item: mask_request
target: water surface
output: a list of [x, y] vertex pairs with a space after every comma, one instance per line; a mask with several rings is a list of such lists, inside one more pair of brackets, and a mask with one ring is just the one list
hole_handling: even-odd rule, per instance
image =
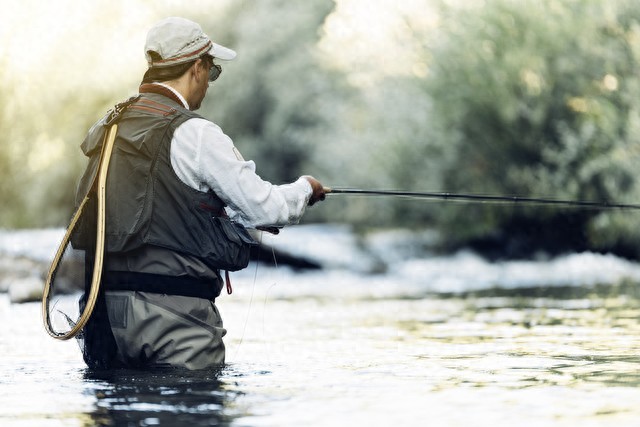
[[148, 372], [131, 371], [91, 372], [84, 368], [76, 343], [55, 341], [45, 334], [41, 324], [39, 303], [11, 304], [0, 294], [0, 375], [0, 426], [182, 425], [279, 426], [333, 426], [337, 425], [398, 426], [430, 425], [455, 426], [637, 426], [640, 422], [640, 299], [623, 292], [579, 292], [546, 296], [543, 288], [531, 296], [491, 291], [478, 295], [440, 297], [408, 290], [390, 278], [380, 281], [371, 276], [349, 276], [341, 280], [328, 280], [324, 273], [304, 274], [261, 270], [254, 281], [253, 274], [240, 275], [234, 282], [234, 295], [221, 297], [218, 304], [229, 332], [226, 340], [228, 365], [220, 370], [192, 372], [170, 371]]

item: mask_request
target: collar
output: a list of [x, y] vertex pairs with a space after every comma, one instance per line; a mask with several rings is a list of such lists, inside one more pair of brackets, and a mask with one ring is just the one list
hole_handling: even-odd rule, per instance
[[155, 93], [163, 95], [169, 98], [182, 105], [184, 108], [189, 109], [189, 105], [185, 98], [176, 90], [170, 86], [160, 82], [156, 82], [152, 83], [145, 83], [140, 86], [139, 91], [141, 93]]

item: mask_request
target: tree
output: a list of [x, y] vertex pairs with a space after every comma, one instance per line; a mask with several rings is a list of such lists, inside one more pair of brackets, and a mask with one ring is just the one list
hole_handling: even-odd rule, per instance
[[246, 158], [255, 160], [259, 166], [259, 175], [276, 183], [294, 180], [316, 157], [329, 113], [323, 97], [331, 91], [331, 77], [318, 61], [314, 51], [322, 22], [333, 6], [333, 1], [291, 2], [280, 0], [271, 0], [258, 3], [247, 1], [235, 2], [227, 11], [223, 20], [208, 23], [203, 21], [203, 26], [217, 29], [213, 37], [237, 50], [238, 56], [232, 63], [223, 63], [223, 74], [219, 83], [214, 84], [203, 109], [205, 116], [214, 118], [233, 139]]
[[[4, 228], [12, 224], [15, 219], [17, 210], [16, 205], [20, 203], [17, 190], [17, 183], [14, 164], [12, 160], [11, 151], [12, 138], [11, 132], [3, 131], [0, 135], [0, 198], [3, 208], [0, 212], [0, 228]], [[12, 129], [9, 118], [6, 111], [6, 104], [0, 105], [0, 128], [4, 130]], [[11, 90], [3, 85], [0, 89], [4, 99], [11, 99]], [[0, 77], [0, 82], [6, 81]]]
[[[449, 191], [523, 195], [578, 199], [626, 201], [638, 193], [636, 182], [638, 94], [640, 86], [637, 64], [640, 39], [640, 12], [628, 1], [599, 2], [595, 1], [495, 0], [476, 7], [454, 8], [443, 3], [441, 35], [433, 39], [428, 54], [431, 58], [431, 69], [423, 89], [432, 99], [434, 116], [442, 132], [435, 136], [443, 146], [454, 147], [455, 153], [444, 170], [443, 183]], [[500, 244], [517, 239], [528, 240], [527, 252], [540, 247], [552, 251], [612, 246], [615, 242], [601, 237], [603, 229], [593, 225], [602, 221], [602, 214], [595, 211], [566, 211], [539, 208], [493, 209], [484, 206], [450, 205], [439, 214], [439, 224], [455, 244], [470, 240], [495, 240]]]

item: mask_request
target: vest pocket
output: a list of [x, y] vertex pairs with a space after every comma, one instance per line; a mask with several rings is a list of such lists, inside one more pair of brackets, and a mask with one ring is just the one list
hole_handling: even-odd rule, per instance
[[237, 244], [240, 245], [248, 244], [249, 245], [256, 245], [258, 244], [249, 234], [245, 227], [240, 224], [223, 217], [215, 217], [214, 219], [218, 221], [227, 238]]
[[242, 269], [248, 265], [251, 248], [258, 244], [249, 234], [245, 227], [224, 217], [211, 217], [212, 224], [211, 243], [212, 250], [208, 257], [212, 261], [221, 269], [230, 271], [234, 271]]

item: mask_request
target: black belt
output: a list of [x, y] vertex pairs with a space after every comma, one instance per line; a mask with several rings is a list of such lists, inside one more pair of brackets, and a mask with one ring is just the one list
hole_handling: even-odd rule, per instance
[[201, 298], [210, 300], [214, 300], [219, 294], [222, 286], [219, 280], [209, 280], [205, 281], [192, 277], [168, 276], [153, 274], [133, 272], [107, 272], [103, 274], [102, 281], [103, 289], [109, 291], [121, 291], [121, 290], [145, 292]]

